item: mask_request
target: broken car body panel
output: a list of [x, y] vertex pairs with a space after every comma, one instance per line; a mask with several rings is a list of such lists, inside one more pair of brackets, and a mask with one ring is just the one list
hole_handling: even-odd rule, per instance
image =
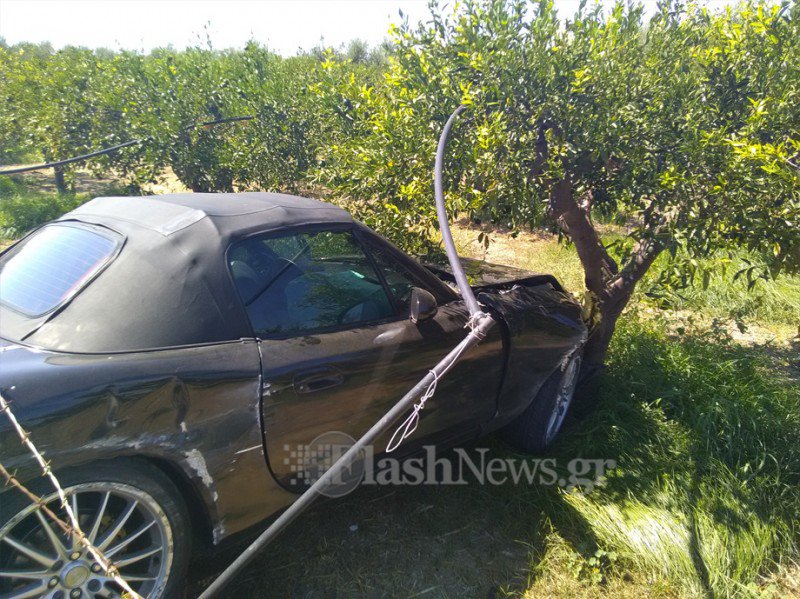
[[[502, 289], [514, 285], [524, 285], [533, 286], [548, 284], [558, 291], [563, 291], [562, 286], [552, 274], [535, 273], [514, 267], [494, 264], [470, 258], [459, 257], [471, 287], [478, 292], [483, 289], [492, 290]], [[441, 279], [451, 284], [456, 283], [451, 268], [448, 264], [426, 262], [424, 265]]]
[[[3, 383], [2, 393], [37, 445], [54, 467], [61, 470], [100, 459], [127, 458], [150, 460], [183, 483], [203, 505], [215, 540], [258, 522], [264, 509], [278, 509], [292, 499], [266, 473], [260, 422], [260, 366], [256, 341], [246, 340], [240, 342], [119, 354], [72, 354], [12, 346], [0, 354], [0, 371]], [[22, 480], [37, 478], [38, 467], [3, 421], [0, 439], [0, 457], [9, 470], [17, 470]]]

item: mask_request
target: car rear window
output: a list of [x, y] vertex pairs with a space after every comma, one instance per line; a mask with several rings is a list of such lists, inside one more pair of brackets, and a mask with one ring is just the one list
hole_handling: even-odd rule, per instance
[[0, 303], [27, 316], [38, 317], [50, 312], [71, 298], [101, 269], [111, 260], [121, 242], [110, 235], [102, 234], [84, 227], [62, 224], [46, 225], [0, 259]]

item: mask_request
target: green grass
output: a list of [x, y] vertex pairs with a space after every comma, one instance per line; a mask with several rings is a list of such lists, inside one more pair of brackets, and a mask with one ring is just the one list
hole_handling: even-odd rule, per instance
[[73, 193], [56, 193], [48, 175], [39, 172], [26, 176], [0, 177], [0, 241], [16, 240], [30, 230], [46, 222], [54, 219], [95, 197], [102, 195], [127, 195], [125, 188], [115, 181], [95, 178], [89, 173], [81, 172], [76, 176], [80, 179], [78, 188], [85, 191]]
[[797, 560], [800, 504], [800, 385], [788, 377], [799, 373], [781, 367], [796, 358], [796, 349], [788, 348], [770, 355], [701, 330], [679, 338], [670, 336], [667, 322], [638, 319], [632, 315], [621, 324], [592, 423], [566, 440], [560, 451], [618, 455], [619, 468], [600, 492], [586, 497], [568, 497], [570, 504], [587, 520], [600, 544], [616, 549], [637, 570], [664, 577], [688, 590], [727, 595], [756, 593], [761, 577], [782, 560]]
[[[761, 281], [750, 291], [744, 279], [733, 281], [733, 274], [746, 265], [743, 252], [728, 263], [715, 256], [699, 263], [712, 272], [706, 288], [696, 286], [661, 296], [655, 304], [668, 306], [678, 314], [642, 309], [654, 305], [645, 280], [615, 337], [608, 370], [598, 388], [599, 406], [557, 449], [563, 455], [613, 456], [621, 466], [604, 489], [587, 496], [564, 495], [571, 521], [563, 524], [558, 539], [577, 538], [572, 550], [591, 539], [590, 546], [613, 552], [620, 564], [609, 577], [623, 573], [658, 581], [665, 592], [683, 594], [752, 595], [772, 591], [765, 581], [766, 574], [788, 568], [797, 574], [800, 497], [800, 348], [790, 342], [767, 346], [735, 344], [717, 319], [769, 329], [788, 341], [800, 323], [800, 277], [783, 275], [772, 281]], [[464, 252], [526, 268], [556, 272], [570, 290], [583, 290], [581, 269], [574, 251], [551, 238], [529, 239], [522, 245], [499, 236], [494, 253], [471, 243], [475, 231], [461, 231], [455, 236]], [[574, 582], [566, 581], [576, 559], [559, 540], [550, 551], [557, 556], [546, 576], [539, 565], [532, 569], [551, 585], [557, 579], [574, 591]], [[536, 596], [554, 594], [535, 580], [530, 592]], [[631, 590], [607, 581], [619, 596]], [[551, 520], [557, 523], [564, 510], [557, 506]], [[800, 583], [795, 579], [793, 591], [800, 594]], [[664, 256], [655, 268], [667, 265]], [[592, 560], [591, 550], [582, 557]]]
[[56, 218], [78, 206], [90, 198], [88, 194], [60, 194], [37, 191], [24, 183], [5, 177], [0, 177], [0, 240], [9, 240], [19, 238], [29, 230], [43, 223]]
[[[748, 267], [748, 262], [757, 262], [753, 257], [742, 251], [733, 253], [732, 258], [722, 254], [699, 261], [700, 267], [708, 269], [710, 274], [706, 288], [696, 285], [664, 294], [663, 298], [669, 306], [679, 310], [700, 310], [717, 317], [729, 318], [738, 320], [794, 326], [796, 331], [800, 321], [800, 275], [781, 275], [771, 280], [758, 279], [754, 287], [750, 290], [745, 276], [735, 277], [736, 273]], [[656, 269], [666, 266], [666, 255], [655, 265]]]
[[[656, 285], [660, 270], [669, 267], [669, 258], [666, 253], [660, 257], [647, 277], [640, 283], [633, 302], [634, 306], [655, 306], [681, 312], [684, 316], [694, 314], [702, 321], [717, 319], [733, 321], [745, 326], [756, 325], [783, 339], [796, 335], [800, 326], [800, 276], [783, 274], [772, 280], [758, 280], [753, 288], [749, 290], [745, 276], [735, 279], [736, 272], [748, 266], [746, 260], [756, 261], [745, 252], [740, 250], [730, 257], [722, 253], [698, 261], [698, 270], [708, 269], [710, 275], [705, 290], [699, 283], [682, 289], [665, 289]], [[456, 227], [453, 234], [460, 253], [491, 262], [516, 266], [537, 272], [549, 272], [555, 274], [566, 288], [576, 293], [584, 291], [583, 272], [574, 248], [560, 242], [553, 236], [522, 233], [515, 240], [502, 232], [490, 234], [492, 241], [487, 249], [477, 241], [478, 231], [472, 228]], [[604, 237], [606, 242], [619, 236], [608, 232]]]

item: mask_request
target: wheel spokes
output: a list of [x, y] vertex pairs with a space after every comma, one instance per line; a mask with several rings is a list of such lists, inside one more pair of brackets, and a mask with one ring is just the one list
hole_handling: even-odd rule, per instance
[[33, 580], [40, 580], [49, 579], [53, 576], [52, 572], [48, 571], [13, 570], [0, 570], [0, 577]]
[[138, 501], [132, 500], [128, 505], [125, 511], [120, 516], [109, 531], [104, 536], [100, 542], [95, 545], [103, 552], [110, 543], [119, 533], [138, 505]]
[[63, 558], [67, 556], [67, 550], [65, 545], [62, 540], [53, 528], [47, 517], [38, 508], [35, 513], [41, 525], [42, 529], [45, 533], [56, 551], [57, 556]]
[[94, 597], [104, 599], [119, 599], [123, 596], [121, 591], [116, 590], [116, 583], [109, 578], [97, 578], [103, 586], [99, 590], [94, 592]]
[[46, 567], [49, 568], [53, 566], [57, 560], [34, 548], [7, 535], [2, 540], [9, 544], [20, 553]]
[[156, 524], [155, 519], [141, 527], [118, 544], [106, 551], [105, 556], [110, 559], [117, 553], [143, 534]]
[[[77, 522], [80, 524], [80, 515], [78, 507], [77, 493], [72, 493], [69, 497], [70, 505], [73, 513]], [[71, 551], [79, 550], [81, 547], [81, 543], [79, 538], [77, 534], [72, 535]], [[68, 522], [71, 523], [68, 518]]]
[[123, 577], [127, 583], [131, 583], [146, 582], [150, 582], [155, 580], [158, 578], [155, 576], [129, 575], [125, 574]]
[[140, 561], [161, 552], [164, 549], [160, 546], [155, 546], [129, 555], [121, 559], [115, 561], [115, 565], [120, 569], [132, 564]]
[[110, 495], [110, 492], [106, 491], [101, 502], [94, 522], [88, 536], [89, 541], [93, 543], [95, 542], [102, 520], [103, 519]]
[[110, 579], [105, 579], [105, 581], [102, 581], [104, 586], [98, 591], [94, 593], [94, 598], [109, 599], [120, 599], [122, 596], [121, 592], [119, 592], [108, 586], [109, 584], [114, 582]]
[[[127, 569], [131, 574], [122, 573], [123, 578], [141, 592], [150, 593], [165, 576], [171, 546], [165, 537], [164, 520], [148, 495], [141, 497], [122, 484], [89, 483], [66, 489], [68, 506], [73, 510], [89, 540], [121, 569]], [[0, 566], [0, 599], [21, 599], [37, 597], [56, 599], [72, 592], [62, 581], [77, 563], [97, 569], [91, 556], [81, 549], [80, 556], [71, 553], [78, 550], [77, 539], [63, 532], [48, 519], [44, 511], [33, 505], [20, 512], [11, 525], [0, 528], [0, 553], [4, 554]], [[120, 599], [125, 595], [118, 585], [100, 571], [93, 572], [80, 587], [86, 596]], [[62, 503], [54, 492], [44, 500], [53, 509]], [[91, 588], [85, 586], [94, 580]]]

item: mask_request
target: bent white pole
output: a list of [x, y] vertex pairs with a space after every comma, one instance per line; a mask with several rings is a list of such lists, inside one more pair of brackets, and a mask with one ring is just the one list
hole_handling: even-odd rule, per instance
[[467, 351], [482, 340], [495, 323], [492, 317], [481, 310], [469, 285], [455, 249], [446, 216], [441, 180], [443, 155], [447, 137], [455, 117], [466, 108], [461, 105], [450, 117], [441, 135], [437, 152], [435, 172], [435, 194], [440, 224], [449, 261], [461, 293], [470, 313], [470, 333], [437, 364], [401, 399], [351, 447], [256, 539], [200, 595], [198, 599], [209, 599], [218, 595], [247, 564], [298, 516], [309, 507], [319, 495], [357, 460], [362, 450], [372, 443], [411, 407], [417, 399], [450, 370]]

